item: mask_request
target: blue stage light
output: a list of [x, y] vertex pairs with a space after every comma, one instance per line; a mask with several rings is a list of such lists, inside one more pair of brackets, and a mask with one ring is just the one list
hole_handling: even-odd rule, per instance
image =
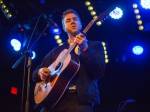
[[116, 7], [109, 15], [112, 17], [110, 18], [116, 19], [120, 19], [122, 17], [123, 13], [123, 12], [120, 8]]
[[33, 50], [32, 52], [33, 56], [31, 57], [32, 61], [34, 58], [35, 60], [36, 54]]
[[12, 45], [15, 51], [19, 51], [21, 47], [21, 45], [20, 41], [16, 39], [12, 39], [11, 41], [11, 45]]
[[143, 48], [140, 46], [134, 46], [132, 50], [134, 54], [139, 55], [141, 55], [143, 52]]
[[56, 35], [61, 34], [61, 32], [60, 28], [56, 28], [52, 27], [50, 29], [52, 34]]
[[141, 4], [143, 8], [148, 9], [150, 9], [150, 0], [141, 0]]
[[40, 0], [40, 3], [43, 4], [45, 3], [45, 0]]

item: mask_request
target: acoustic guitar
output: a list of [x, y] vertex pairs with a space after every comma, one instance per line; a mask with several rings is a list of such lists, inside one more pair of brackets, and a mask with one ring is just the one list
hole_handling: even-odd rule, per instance
[[[37, 82], [34, 91], [34, 98], [35, 102], [37, 105], [39, 104], [46, 108], [53, 108], [58, 102], [64, 93], [69, 83], [76, 74], [79, 69], [80, 65], [80, 62], [78, 58], [78, 55], [72, 54], [71, 51], [75, 48], [76, 44], [77, 43], [73, 43], [73, 44], [69, 49], [65, 49], [61, 52], [57, 58], [48, 68], [50, 69], [51, 73], [51, 77], [45, 81]], [[93, 24], [95, 22], [99, 19], [101, 19], [105, 16], [108, 11], [108, 9], [96, 18], [90, 21], [90, 22], [87, 26], [83, 31], [84, 35], [86, 33]]]

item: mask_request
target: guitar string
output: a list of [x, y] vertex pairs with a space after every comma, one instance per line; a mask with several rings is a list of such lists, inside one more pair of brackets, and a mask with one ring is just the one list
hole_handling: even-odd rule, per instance
[[[61, 64], [65, 59], [66, 57], [72, 50], [76, 45], [75, 41], [73, 44], [64, 55], [61, 59], [60, 62]], [[83, 31], [83, 33], [86, 33], [91, 26], [92, 26], [95, 21], [96, 20], [92, 20]]]

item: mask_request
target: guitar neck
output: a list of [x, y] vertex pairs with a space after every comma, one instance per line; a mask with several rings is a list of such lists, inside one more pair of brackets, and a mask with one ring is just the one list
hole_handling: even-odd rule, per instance
[[67, 52], [65, 54], [61, 59], [60, 62], [62, 63], [64, 61], [68, 54], [70, 54], [70, 53], [76, 45], [75, 41], [71, 47], [70, 46]]

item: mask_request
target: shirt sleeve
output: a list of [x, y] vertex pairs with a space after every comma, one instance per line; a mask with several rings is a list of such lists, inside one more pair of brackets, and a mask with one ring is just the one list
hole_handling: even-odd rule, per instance
[[38, 75], [38, 72], [40, 68], [44, 67], [48, 67], [52, 62], [52, 51], [48, 53], [44, 58], [41, 64], [42, 65], [40, 65], [33, 71], [32, 76], [32, 80], [36, 82], [42, 81], [41, 80]]
[[88, 49], [85, 51], [84, 51], [81, 53], [83, 61], [84, 61], [85, 67], [91, 77], [95, 79], [99, 79], [100, 78], [104, 75], [105, 71], [105, 59], [104, 50], [102, 45], [101, 42], [97, 41], [91, 41], [93, 42], [88, 42]]

